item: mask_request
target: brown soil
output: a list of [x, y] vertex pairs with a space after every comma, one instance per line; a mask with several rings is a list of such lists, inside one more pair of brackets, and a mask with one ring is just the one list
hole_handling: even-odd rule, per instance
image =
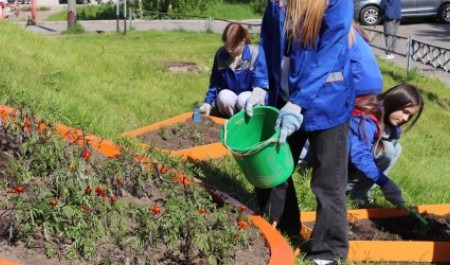
[[[349, 240], [404, 241], [436, 241], [450, 242], [450, 213], [446, 215], [442, 216], [426, 213], [420, 213], [427, 221], [428, 225], [424, 225], [416, 216], [411, 215], [396, 217], [363, 219], [349, 222]], [[304, 224], [312, 229], [315, 222], [305, 222]]]
[[197, 73], [206, 71], [210, 70], [208, 68], [193, 62], [184, 62], [170, 61], [168, 62], [163, 62], [162, 65], [172, 72], [192, 73]]
[[[11, 229], [15, 216], [14, 212], [7, 208], [8, 202], [15, 195], [8, 192], [17, 185], [18, 181], [3, 173], [9, 162], [18, 158], [19, 148], [15, 138], [8, 135], [0, 128], [0, 200], [1, 204], [0, 213], [0, 258], [26, 265], [33, 265], [98, 264], [125, 264], [126, 259], [146, 256], [149, 263], [144, 264], [182, 264], [171, 261], [163, 261], [167, 250], [164, 246], [160, 248], [148, 247], [138, 254], [134, 251], [120, 248], [113, 244], [103, 244], [97, 248], [98, 258], [94, 261], [89, 262], [77, 259], [74, 263], [65, 258], [63, 249], [68, 246], [63, 243], [55, 250], [59, 253], [51, 259], [47, 257], [45, 249], [46, 240], [43, 234], [36, 230], [33, 234], [33, 240], [21, 238], [18, 233], [17, 229]], [[166, 196], [162, 190], [158, 190], [153, 178], [141, 185], [139, 190], [133, 189], [128, 189], [126, 179], [123, 187], [113, 191], [115, 196], [124, 204], [143, 205], [153, 205], [163, 200]], [[269, 249], [265, 246], [265, 241], [257, 230], [249, 228], [249, 247], [239, 247], [233, 264], [267, 264], [270, 256]], [[24, 197], [34, 187], [38, 186], [42, 188], [46, 187], [43, 179], [34, 178], [28, 184], [24, 185]], [[231, 223], [236, 223], [238, 211], [228, 214]], [[207, 260], [196, 260], [194, 264], [208, 264]], [[99, 153], [93, 154], [92, 160], [98, 160]], [[135, 226], [132, 222], [126, 226]], [[220, 204], [216, 206], [221, 209]], [[139, 264], [133, 262], [129, 264]]]
[[186, 122], [174, 124], [170, 126], [160, 128], [159, 130], [148, 132], [137, 137], [140, 139], [146, 144], [168, 150], [180, 150], [202, 145], [210, 144], [220, 142], [220, 132], [222, 125], [216, 123], [210, 118], [202, 116], [201, 121], [199, 122], [195, 122], [191, 119], [187, 119]]
[[386, 240], [423, 241], [441, 241], [450, 242], [450, 214], [442, 216], [426, 213], [420, 215], [422, 215], [427, 221], [428, 225], [421, 223], [419, 219], [413, 215], [389, 218], [378, 218], [359, 220], [349, 224], [350, 226], [350, 240], [377, 240], [381, 241]]

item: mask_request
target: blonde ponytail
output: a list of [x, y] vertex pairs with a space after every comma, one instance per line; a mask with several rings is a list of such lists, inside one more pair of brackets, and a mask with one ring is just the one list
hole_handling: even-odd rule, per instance
[[291, 31], [293, 40], [299, 40], [303, 46], [311, 46], [316, 47], [317, 41], [324, 13], [327, 7], [328, 1], [326, 0], [288, 0], [286, 19], [284, 27], [285, 31]]

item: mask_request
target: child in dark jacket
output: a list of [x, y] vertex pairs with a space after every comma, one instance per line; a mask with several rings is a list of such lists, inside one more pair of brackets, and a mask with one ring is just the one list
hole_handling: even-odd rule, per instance
[[372, 190], [377, 184], [381, 189], [386, 199], [394, 205], [400, 207], [405, 203], [401, 191], [395, 183], [386, 176], [392, 168], [400, 155], [401, 151], [401, 145], [396, 141], [400, 138], [401, 130], [401, 126], [408, 124], [406, 131], [410, 129], [417, 121], [421, 114], [424, 104], [423, 100], [417, 88], [409, 84], [403, 84], [392, 88], [385, 92], [379, 95], [371, 94], [364, 96], [358, 98], [353, 111], [350, 123], [349, 142], [349, 183], [347, 186], [347, 191], [355, 200], [360, 206], [366, 206], [370, 201], [369, 197], [371, 188]]

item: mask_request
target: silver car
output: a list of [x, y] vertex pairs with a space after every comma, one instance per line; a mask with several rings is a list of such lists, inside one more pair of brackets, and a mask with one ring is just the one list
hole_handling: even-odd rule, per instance
[[[402, 17], [433, 17], [437, 18], [444, 23], [450, 23], [450, 0], [402, 0]], [[377, 24], [381, 21], [381, 17], [379, 13], [380, 1], [382, 0], [354, 0], [354, 18], [362, 24], [365, 25], [373, 25]]]

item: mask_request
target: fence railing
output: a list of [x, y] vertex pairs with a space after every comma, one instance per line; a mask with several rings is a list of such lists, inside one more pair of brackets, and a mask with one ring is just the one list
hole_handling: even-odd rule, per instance
[[[437, 69], [441, 69], [447, 72], [450, 72], [450, 49], [445, 48], [433, 45], [416, 39], [411, 35], [408, 38], [395, 35], [389, 35], [394, 37], [396, 42], [394, 53], [398, 55], [406, 57], [407, 63], [406, 68], [409, 74], [412, 61], [421, 63]], [[364, 29], [368, 35], [371, 46], [385, 51], [385, 37], [384, 32], [365, 28]]]

